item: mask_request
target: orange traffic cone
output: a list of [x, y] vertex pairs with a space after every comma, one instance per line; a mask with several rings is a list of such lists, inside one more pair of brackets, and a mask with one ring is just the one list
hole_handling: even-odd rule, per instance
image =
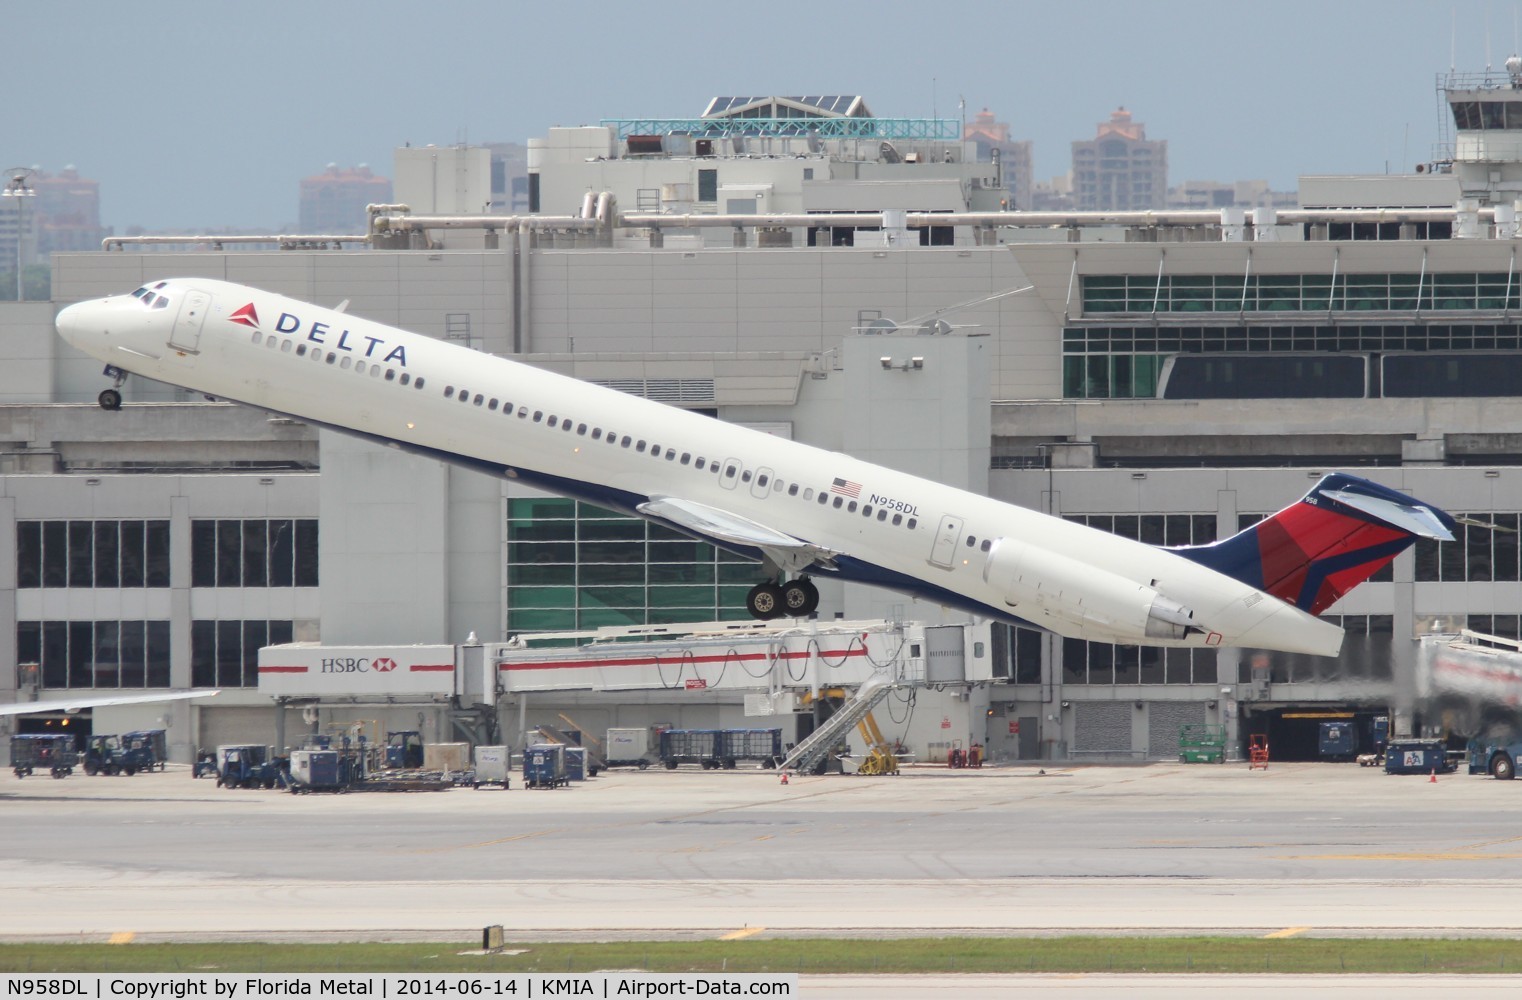
[[1431, 771], [1431, 775], [1429, 779], [1429, 783], [1437, 783], [1436, 773], [1435, 768]]
[[784, 770], [781, 774], [780, 780], [780, 784], [785, 785], [789, 785], [789, 776], [788, 772]]

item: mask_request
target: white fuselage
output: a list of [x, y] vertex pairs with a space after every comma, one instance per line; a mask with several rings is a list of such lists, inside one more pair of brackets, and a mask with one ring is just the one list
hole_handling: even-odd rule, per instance
[[812, 571], [875, 583], [977, 613], [1028, 623], [1068, 636], [1111, 642], [1179, 646], [1249, 646], [1334, 656], [1341, 644], [1341, 630], [1250, 586], [1171, 552], [886, 468], [247, 286], [209, 279], [177, 279], [148, 286], [147, 298], [122, 295], [68, 307], [58, 317], [59, 332], [76, 347], [123, 371], [347, 431], [628, 512], [652, 498], [670, 497], [737, 515], [834, 555]]

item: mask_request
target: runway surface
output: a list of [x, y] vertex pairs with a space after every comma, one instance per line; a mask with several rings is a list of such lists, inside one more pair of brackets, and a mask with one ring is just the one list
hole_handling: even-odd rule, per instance
[[0, 939], [106, 937], [465, 936], [495, 922], [554, 937], [772, 935], [1048, 934], [1076, 932], [1446, 936], [1460, 934], [1522, 936], [1522, 784], [1469, 776], [1395, 777], [1347, 765], [1287, 764], [1253, 772], [1240, 765], [989, 769], [973, 773], [924, 768], [895, 778], [809, 777], [782, 786], [774, 772], [616, 771], [566, 789], [294, 796], [274, 791], [222, 790], [181, 770], [132, 777], [0, 778], [4, 857], [0, 864]]

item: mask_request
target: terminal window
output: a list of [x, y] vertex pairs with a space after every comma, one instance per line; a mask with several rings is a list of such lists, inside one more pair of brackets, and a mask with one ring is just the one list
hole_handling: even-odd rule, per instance
[[318, 519], [197, 519], [191, 524], [192, 574], [191, 586], [196, 587], [318, 587]]
[[170, 622], [166, 620], [98, 621], [20, 621], [17, 625], [17, 662], [41, 664], [41, 685], [46, 688], [106, 689], [167, 687], [170, 683]]
[[35, 520], [16, 523], [17, 588], [127, 588], [166, 587], [170, 586], [169, 524], [167, 520]]

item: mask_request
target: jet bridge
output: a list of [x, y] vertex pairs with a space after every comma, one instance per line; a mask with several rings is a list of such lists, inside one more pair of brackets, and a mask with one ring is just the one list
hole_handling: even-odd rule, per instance
[[[490, 650], [497, 674], [497, 691], [508, 694], [574, 692], [725, 692], [745, 695], [749, 707], [762, 695], [776, 711], [792, 711], [805, 691], [817, 696], [821, 688], [856, 687], [881, 674], [897, 685], [954, 684], [968, 681], [963, 655], [967, 626], [935, 626], [874, 620], [797, 623], [718, 622], [689, 625], [600, 629], [594, 632], [525, 634]], [[567, 641], [584, 643], [566, 649]]]

